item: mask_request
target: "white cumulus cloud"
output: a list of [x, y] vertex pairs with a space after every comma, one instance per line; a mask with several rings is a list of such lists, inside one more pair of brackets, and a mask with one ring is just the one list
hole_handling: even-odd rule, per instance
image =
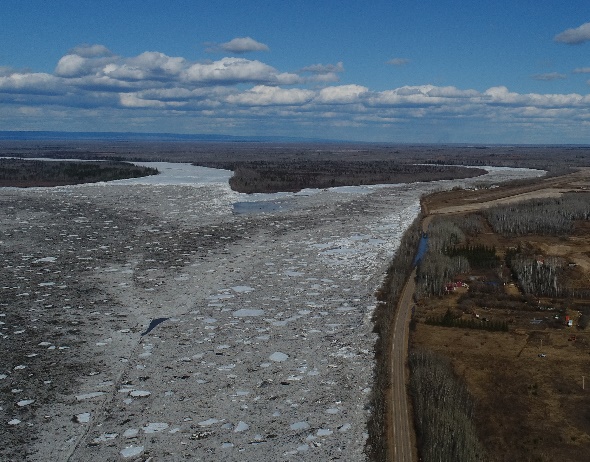
[[300, 105], [309, 102], [315, 95], [314, 91], [302, 89], [284, 89], [274, 86], [258, 85], [249, 90], [238, 94], [231, 95], [226, 98], [228, 102], [234, 104], [255, 106], [278, 105]]
[[60, 79], [52, 75], [44, 73], [13, 73], [6, 76], [0, 76], [0, 93], [16, 93], [33, 95], [62, 94], [66, 92]]
[[277, 80], [278, 71], [272, 67], [257, 60], [249, 60], [242, 58], [237, 58], [227, 57], [220, 60], [208, 63], [196, 63], [190, 66], [184, 73], [184, 77], [186, 81], [203, 83], [212, 82], [271, 82]]
[[576, 28], [568, 29], [558, 34], [554, 37], [554, 41], [559, 43], [572, 44], [581, 44], [585, 42], [590, 41], [590, 22], [587, 22]]
[[[385, 127], [419, 121], [425, 128], [429, 124], [454, 124], [459, 131], [466, 121], [486, 127], [496, 124], [537, 124], [543, 120], [544, 127], [569, 126], [583, 134], [582, 122], [590, 120], [590, 95], [568, 94], [517, 93], [504, 86], [495, 86], [483, 91], [452, 86], [414, 85], [391, 87], [378, 92], [360, 84], [334, 85], [344, 71], [342, 62], [331, 64], [313, 64], [292, 72], [274, 67], [262, 61], [235, 57], [199, 62], [154, 51], [147, 51], [136, 56], [119, 56], [100, 45], [84, 45], [72, 49], [59, 60], [53, 73], [44, 73], [0, 67], [0, 115], [6, 126], [14, 126], [25, 117], [36, 118], [36, 127], [50, 126], [41, 115], [64, 113], [63, 129], [75, 119], [78, 129], [89, 128], [119, 114], [117, 129], [131, 129], [126, 125], [132, 110], [134, 127], [161, 130], [165, 126], [172, 130], [184, 123], [185, 131], [196, 127], [247, 127], [251, 120], [269, 127], [278, 127], [288, 123], [300, 132], [310, 129], [317, 131], [337, 127], [359, 127], [356, 133], [365, 133], [360, 127], [379, 126]], [[543, 80], [563, 79], [565, 74], [549, 73], [536, 76]], [[578, 74], [590, 73], [590, 68], [581, 67], [571, 72]], [[59, 118], [52, 115], [51, 124], [58, 124]], [[354, 137], [353, 132], [340, 132], [346, 137]], [[100, 120], [91, 114], [101, 113]]]
[[350, 104], [359, 102], [362, 97], [368, 93], [369, 89], [363, 86], [352, 84], [348, 85], [332, 86], [321, 89], [316, 99], [318, 103], [327, 104]]
[[238, 54], [257, 51], [269, 51], [269, 47], [265, 44], [257, 41], [250, 37], [238, 37], [227, 42], [211, 46], [209, 51], [215, 51], [219, 50]]

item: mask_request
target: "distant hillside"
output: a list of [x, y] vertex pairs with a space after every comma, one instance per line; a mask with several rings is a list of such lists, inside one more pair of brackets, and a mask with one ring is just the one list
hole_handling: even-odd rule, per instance
[[74, 140], [96, 140], [163, 141], [191, 141], [214, 142], [326, 142], [335, 140], [328, 140], [294, 137], [268, 136], [237, 136], [218, 134], [189, 134], [155, 133], [117, 132], [73, 132], [51, 131], [0, 131], [0, 140], [61, 140], [65, 141]]

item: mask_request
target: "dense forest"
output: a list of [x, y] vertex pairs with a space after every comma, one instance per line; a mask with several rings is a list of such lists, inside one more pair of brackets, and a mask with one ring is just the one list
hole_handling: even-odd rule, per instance
[[89, 183], [147, 176], [158, 174], [157, 169], [137, 166], [124, 162], [109, 161], [103, 162], [71, 162], [12, 159], [0, 158], [0, 186], [28, 187], [43, 186], [51, 186]]
[[473, 417], [474, 409], [473, 402], [463, 382], [456, 377], [449, 361], [429, 352], [415, 351], [409, 355], [410, 377], [410, 392], [413, 397], [415, 422], [422, 461], [451, 461], [472, 462], [485, 460], [484, 451], [478, 439]]
[[151, 140], [126, 139], [123, 135], [120, 139], [66, 140], [47, 139], [25, 140], [0, 140], [0, 155], [22, 157], [36, 157], [125, 160], [130, 161], [208, 162], [261, 161], [281, 162], [352, 161], [394, 161], [407, 164], [420, 163], [430, 163], [434, 165], [510, 166], [543, 169], [554, 173], [578, 166], [590, 165], [590, 148], [586, 146], [504, 146], [498, 145], [474, 146], [447, 144], [418, 144], [340, 143], [286, 142], [218, 142], [177, 140], [173, 141], [159, 138]]
[[266, 161], [202, 162], [197, 165], [232, 170], [234, 174], [230, 181], [230, 185], [233, 190], [244, 193], [292, 191], [296, 192], [306, 188], [324, 188], [344, 186], [403, 183], [461, 178], [468, 178], [484, 174], [485, 170], [453, 166], [417, 165], [400, 163], [396, 161], [335, 161]]
[[567, 193], [558, 198], [550, 199], [536, 199], [509, 205], [493, 207], [485, 211], [484, 214], [495, 232], [505, 235], [520, 235], [531, 234], [558, 235], [570, 232], [575, 220], [588, 220], [590, 216], [590, 192]]
[[470, 265], [468, 258], [460, 254], [454, 255], [450, 250], [465, 239], [465, 234], [454, 219], [445, 217], [436, 217], [430, 225], [428, 235], [428, 249], [417, 267], [417, 286], [416, 291], [418, 297], [443, 294], [447, 283], [453, 280], [455, 275], [469, 271]]

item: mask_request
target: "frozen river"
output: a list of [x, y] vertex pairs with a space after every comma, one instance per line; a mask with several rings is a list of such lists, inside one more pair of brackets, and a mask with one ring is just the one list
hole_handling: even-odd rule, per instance
[[419, 196], [438, 189], [538, 175], [542, 172], [519, 169], [491, 168], [488, 175], [470, 180], [304, 191], [297, 193], [246, 195], [230, 191], [227, 182], [231, 172], [180, 164], [148, 163], [163, 172], [157, 176], [90, 185], [23, 190], [7, 188], [0, 190], [1, 266], [0, 344], [5, 357], [0, 370], [0, 432], [5, 443], [0, 450], [0, 459], [41, 461], [136, 460], [181, 461], [365, 460], [366, 425], [373, 364], [373, 337], [371, 319], [375, 291], [404, 231], [419, 212]]

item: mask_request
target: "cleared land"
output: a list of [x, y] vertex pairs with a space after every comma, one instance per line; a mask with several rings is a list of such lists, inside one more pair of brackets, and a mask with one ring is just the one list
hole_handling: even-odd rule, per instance
[[[536, 233], [509, 235], [495, 232], [481, 212], [474, 215], [482, 229], [466, 234], [455, 247], [466, 248], [493, 248], [499, 260], [496, 268], [471, 267], [471, 271], [455, 275], [448, 283], [462, 281], [443, 295], [421, 298], [417, 304], [414, 329], [411, 336], [411, 349], [431, 351], [450, 360], [457, 376], [466, 384], [475, 404], [475, 422], [479, 438], [486, 451], [488, 460], [585, 461], [590, 450], [590, 392], [588, 382], [590, 355], [590, 336], [587, 319], [590, 314], [589, 283], [590, 230], [587, 220], [576, 221], [572, 229], [555, 236]], [[467, 213], [500, 205], [510, 205], [525, 199], [555, 197], [571, 191], [587, 195], [589, 182], [588, 168], [570, 175], [542, 180], [537, 184], [483, 191], [455, 191], [433, 195], [424, 199], [423, 204], [433, 215], [446, 216], [459, 225], [474, 221]], [[551, 274], [548, 265], [559, 264], [559, 289], [564, 295], [548, 296], [523, 292], [521, 280], [516, 278], [508, 258], [515, 249], [536, 259], [533, 265], [537, 274]]]

